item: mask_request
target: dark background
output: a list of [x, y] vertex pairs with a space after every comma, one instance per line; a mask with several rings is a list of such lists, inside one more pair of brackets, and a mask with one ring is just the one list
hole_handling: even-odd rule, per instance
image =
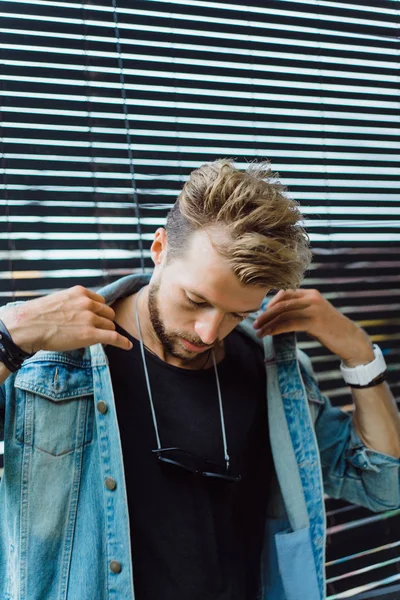
[[[151, 269], [148, 251], [154, 230], [160, 225], [191, 170], [209, 161], [224, 157], [235, 158], [240, 169], [253, 160], [269, 158], [293, 197], [302, 204], [315, 256], [303, 287], [317, 287], [334, 305], [362, 326], [379, 345], [387, 358], [389, 383], [396, 398], [400, 396], [400, 311], [399, 72], [400, 2], [396, 0], [340, 1], [323, 0], [235, 2], [125, 0], [93, 1], [84, 5], [77, 2], [0, 1], [1, 102], [0, 247], [0, 304], [27, 299], [80, 283], [93, 290], [125, 274]], [[343, 502], [327, 499], [328, 523], [327, 573], [329, 598], [400, 598], [400, 512], [375, 514]], [[321, 388], [335, 404], [351, 411], [351, 394], [340, 376], [338, 359], [313, 340], [300, 335], [300, 345], [312, 358]]]

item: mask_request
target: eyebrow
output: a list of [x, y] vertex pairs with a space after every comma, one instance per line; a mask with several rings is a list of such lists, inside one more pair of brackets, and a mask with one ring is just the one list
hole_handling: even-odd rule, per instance
[[[187, 289], [186, 288], [186, 292], [193, 295], [197, 297], [208, 304], [212, 306], [213, 305], [210, 301], [200, 294], [193, 290]], [[235, 312], [233, 311], [229, 313], [233, 315], [248, 314], [259, 311], [261, 307], [256, 307], [258, 308], [248, 310]]]

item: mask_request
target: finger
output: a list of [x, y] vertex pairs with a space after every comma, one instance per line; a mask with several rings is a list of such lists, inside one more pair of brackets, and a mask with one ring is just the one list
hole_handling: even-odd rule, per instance
[[105, 298], [99, 294], [79, 284], [62, 291], [62, 293], [67, 295], [68, 298], [85, 297], [105, 305]]
[[101, 303], [95, 302], [92, 307], [92, 311], [96, 314], [112, 321], [114, 321], [115, 317], [115, 312], [111, 307]]
[[268, 309], [272, 306], [273, 306], [284, 296], [285, 292], [285, 290], [279, 290], [272, 298], [268, 303], [267, 307]]
[[102, 304], [105, 304], [105, 298], [99, 294], [87, 288], [85, 288], [85, 290], [89, 298], [93, 300]]
[[262, 328], [258, 329], [257, 334], [258, 337], [263, 337], [266, 335], [274, 335], [296, 331], [307, 331], [311, 319], [305, 315], [303, 311], [292, 311], [284, 316], [279, 316]]
[[111, 330], [115, 330], [116, 328], [115, 324], [112, 320], [96, 315], [93, 320], [93, 326], [99, 329]]
[[280, 290], [271, 300], [268, 304], [266, 309], [268, 310], [280, 302], [291, 299], [295, 299], [302, 296], [303, 290], [288, 289], [286, 290]]
[[106, 345], [110, 345], [126, 350], [130, 350], [133, 346], [132, 342], [127, 338], [123, 336], [116, 331], [112, 331], [101, 329], [94, 329], [93, 331], [95, 332], [93, 336], [95, 339], [94, 343], [100, 343]]
[[311, 306], [310, 302], [300, 299], [293, 299], [291, 300], [282, 300], [277, 304], [270, 310], [266, 311], [259, 315], [253, 324], [254, 329], [258, 329], [266, 325], [273, 320], [278, 316], [286, 313], [290, 313], [297, 310], [305, 310]]

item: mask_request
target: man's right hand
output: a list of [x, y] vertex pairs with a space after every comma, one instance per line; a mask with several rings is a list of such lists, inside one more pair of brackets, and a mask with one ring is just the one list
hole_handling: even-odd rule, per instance
[[105, 304], [105, 299], [100, 295], [82, 286], [78, 285], [71, 288], [64, 290], [8, 308], [0, 314], [1, 319], [9, 331], [15, 344], [27, 352], [31, 353], [41, 350], [64, 351], [86, 347], [98, 343], [115, 346], [127, 350], [133, 346], [129, 340], [115, 331], [115, 313], [113, 309]]

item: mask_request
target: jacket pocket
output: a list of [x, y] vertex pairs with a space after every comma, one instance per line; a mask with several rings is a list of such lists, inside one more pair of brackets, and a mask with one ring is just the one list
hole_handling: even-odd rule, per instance
[[83, 445], [91, 442], [93, 434], [93, 385], [91, 368], [82, 368], [72, 364], [56, 362], [29, 362], [21, 368], [15, 379], [16, 399], [15, 438], [19, 442], [55, 456], [61, 456], [73, 451]]
[[310, 533], [309, 527], [295, 531], [276, 533], [275, 540], [279, 569], [286, 598], [286, 600], [321, 600], [321, 595], [312, 547]]

